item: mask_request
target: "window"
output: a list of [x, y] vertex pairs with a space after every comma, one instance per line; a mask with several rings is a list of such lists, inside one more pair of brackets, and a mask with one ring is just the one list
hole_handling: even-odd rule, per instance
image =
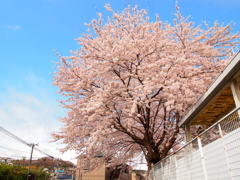
[[82, 159], [81, 164], [82, 169], [85, 170], [89, 170], [90, 168], [90, 160], [86, 158], [87, 159]]

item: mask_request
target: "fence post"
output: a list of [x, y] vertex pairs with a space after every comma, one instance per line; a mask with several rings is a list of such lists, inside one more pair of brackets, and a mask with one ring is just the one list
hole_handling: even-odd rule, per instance
[[201, 139], [198, 135], [197, 138], [200, 154], [202, 163], [204, 176], [205, 180], [208, 180], [206, 168], [205, 163], [203, 152], [202, 146]]
[[230, 178], [233, 179], [232, 176], [231, 169], [228, 157], [227, 149], [224, 142], [223, 135], [220, 123], [219, 122], [218, 127], [219, 131], [223, 146], [223, 148], [226, 160], [228, 168]]
[[174, 152], [174, 156], [173, 154], [175, 163], [176, 171], [176, 180], [179, 180], [178, 168], [178, 164], [176, 154]]
[[164, 168], [162, 160], [161, 163], [161, 180], [164, 176]]
[[[155, 168], [155, 167], [154, 165], [151, 169], [147, 178], [149, 180], [154, 180]], [[112, 179], [112, 178], [111, 177], [111, 179]]]
[[187, 146], [184, 147], [184, 151], [185, 157], [184, 158], [186, 162], [187, 170], [188, 180], [191, 180], [191, 170], [188, 168], [190, 168], [189, 161], [189, 155], [190, 157], [193, 151], [192, 150], [192, 141], [189, 145], [189, 149], [190, 148], [188, 153]]

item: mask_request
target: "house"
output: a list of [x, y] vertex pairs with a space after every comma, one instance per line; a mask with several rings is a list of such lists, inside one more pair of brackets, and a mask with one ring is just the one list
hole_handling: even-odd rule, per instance
[[[100, 155], [91, 159], [85, 158], [78, 158], [77, 164], [76, 175], [76, 180], [144, 180], [142, 179], [138, 179], [136, 178], [132, 179], [132, 168], [126, 164], [117, 166], [113, 168], [113, 167], [108, 166], [108, 164], [104, 156]], [[100, 161], [103, 162], [101, 166], [91, 171], [89, 171], [90, 169], [91, 163], [96, 163], [96, 161]]]
[[0, 157], [0, 163], [6, 163], [7, 164], [12, 163], [12, 162], [14, 159], [6, 157]]
[[185, 145], [175, 152], [164, 159], [153, 167], [151, 174], [154, 180], [193, 180], [197, 179], [201, 180], [216, 179], [221, 179], [225, 180], [232, 179], [240, 179], [240, 51], [232, 60], [219, 76], [212, 84], [206, 92], [191, 109], [182, 120], [179, 124], [179, 126], [185, 129], [186, 139]]

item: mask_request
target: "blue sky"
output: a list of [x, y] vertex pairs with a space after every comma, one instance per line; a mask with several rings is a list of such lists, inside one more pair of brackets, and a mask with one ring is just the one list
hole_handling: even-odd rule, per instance
[[[105, 4], [110, 3], [113, 9], [117, 11], [121, 11], [128, 5], [138, 5], [140, 9], [149, 9], [149, 15], [154, 21], [156, 12], [163, 21], [167, 21], [171, 22], [174, 17], [175, 9], [175, 0], [88, 0], [1, 0], [0, 3], [0, 126], [6, 129], [26, 141], [32, 143], [39, 143], [39, 148], [55, 157], [59, 157], [67, 160], [71, 160], [76, 156], [72, 151], [64, 155], [59, 154], [57, 150], [61, 145], [54, 143], [49, 145], [50, 133], [57, 130], [62, 125], [59, 121], [59, 117], [64, 115], [64, 111], [59, 106], [56, 100], [61, 97], [57, 94], [57, 88], [51, 85], [52, 81], [52, 74], [55, 70], [53, 61], [58, 61], [54, 49], [62, 56], [68, 56], [71, 50], [75, 50], [80, 48], [74, 39], [86, 32], [87, 28], [84, 24], [97, 17], [96, 13], [100, 11], [105, 19], [110, 15], [104, 8]], [[220, 23], [227, 24], [231, 22], [236, 22], [233, 32], [240, 31], [240, 0], [179, 0], [180, 11], [185, 17], [191, 15], [192, 20], [197, 25], [205, 21], [211, 24], [216, 20]], [[30, 148], [17, 142], [0, 132], [0, 156], [10, 156], [14, 157], [28, 156]], [[16, 149], [27, 152], [24, 155], [22, 152], [6, 149], [6, 148]], [[45, 156], [40, 154], [34, 154], [34, 158]]]

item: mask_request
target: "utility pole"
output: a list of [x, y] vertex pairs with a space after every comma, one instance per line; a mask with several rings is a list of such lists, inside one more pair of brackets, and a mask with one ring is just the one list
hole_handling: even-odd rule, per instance
[[72, 171], [72, 180], [74, 179], [74, 166], [73, 164]]
[[27, 179], [28, 180], [30, 175], [30, 167], [32, 162], [32, 158], [33, 150], [35, 146], [35, 145], [39, 145], [37, 144], [32, 143], [31, 145], [30, 143], [30, 145], [32, 149], [31, 148], [31, 153], [30, 157], [28, 170]]
[[[76, 169], [74, 168], [75, 166], [73, 162], [72, 173], [72, 180], [74, 179], [74, 174], [76, 173]], [[71, 158], [71, 160], [75, 160], [77, 158]], [[75, 176], [76, 176], [76, 175], [75, 174]]]

